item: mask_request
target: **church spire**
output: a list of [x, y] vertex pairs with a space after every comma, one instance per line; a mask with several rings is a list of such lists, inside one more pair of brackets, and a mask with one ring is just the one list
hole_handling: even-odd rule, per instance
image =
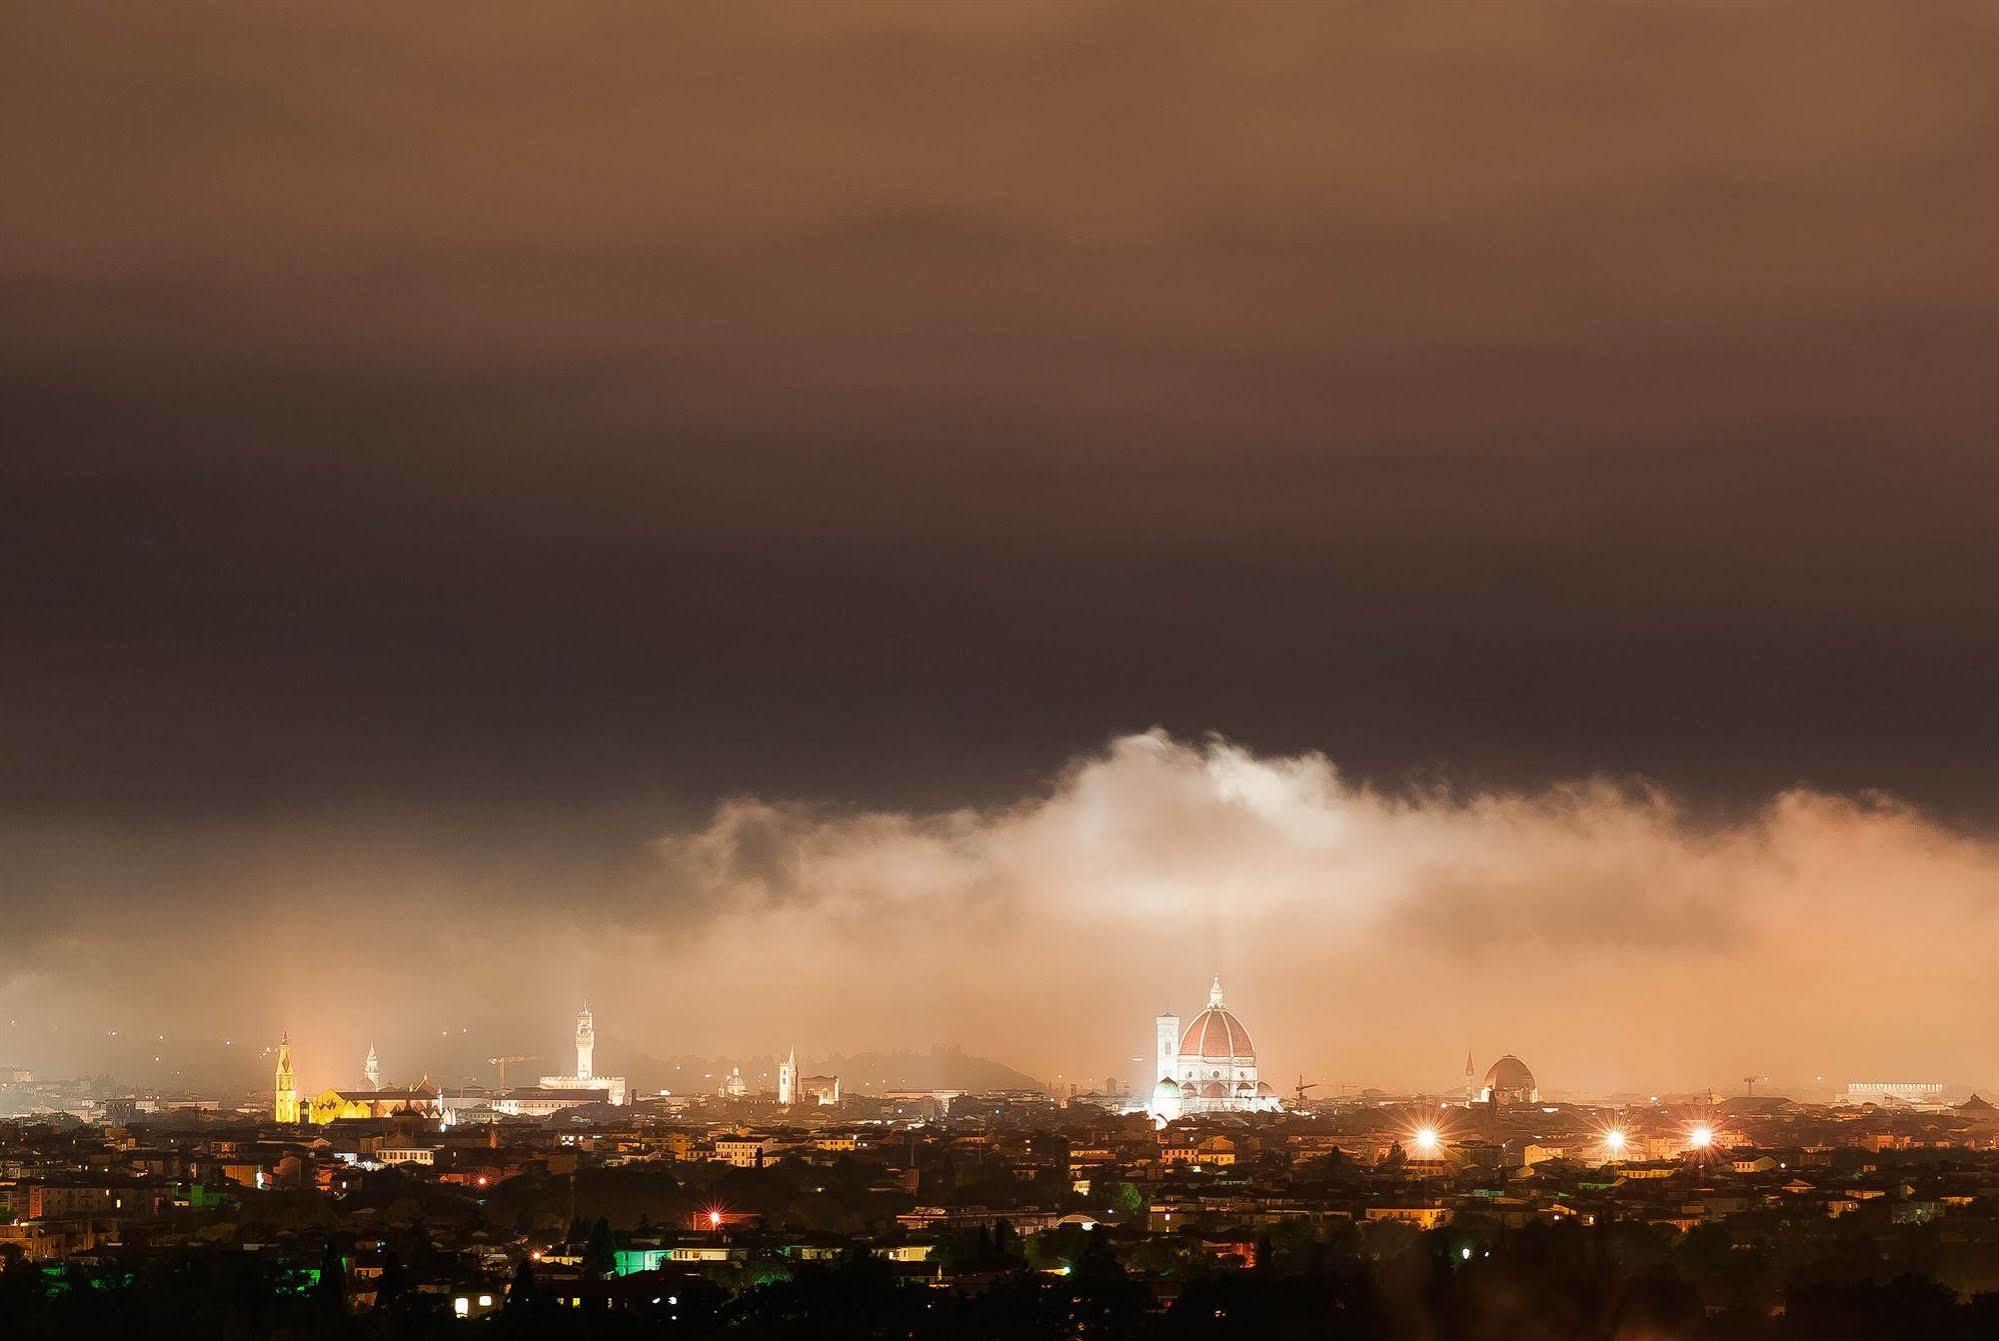
[[273, 1113], [274, 1121], [281, 1123], [296, 1123], [300, 1117], [291, 1045], [287, 1028], [281, 1034], [274, 1077], [274, 1094]]

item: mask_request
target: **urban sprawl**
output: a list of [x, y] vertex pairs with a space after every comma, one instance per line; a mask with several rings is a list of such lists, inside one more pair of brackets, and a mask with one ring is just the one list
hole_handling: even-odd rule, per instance
[[1612, 1103], [1549, 1100], [1524, 1062], [1507, 1055], [1445, 1095], [1279, 1092], [1262, 1078], [1247, 1034], [1216, 985], [1192, 1023], [1161, 1015], [1152, 1089], [863, 1089], [781, 1057], [768, 1087], [728, 1072], [697, 1093], [643, 1092], [594, 1070], [592, 1017], [578, 1016], [576, 1070], [509, 1089], [384, 1083], [371, 1047], [361, 1088], [300, 1093], [289, 1038], [279, 1043], [273, 1089], [239, 1103], [120, 1091], [0, 1069], [0, 1313], [21, 1336], [175, 1324], [249, 1334], [339, 1334], [344, 1326], [438, 1335], [477, 1321], [534, 1334], [959, 1335], [1703, 1336], [1990, 1335], [1999, 1299], [1999, 1108], [1932, 1082], [1855, 1081], [1836, 1102], [1757, 1093], [1662, 1095]]

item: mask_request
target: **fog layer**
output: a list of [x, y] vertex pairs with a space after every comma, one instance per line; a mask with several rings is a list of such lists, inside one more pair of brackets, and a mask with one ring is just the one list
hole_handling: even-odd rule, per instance
[[[569, 1014], [586, 997], [598, 1012], [600, 1069], [632, 1068], [645, 1056], [834, 1052], [955, 1042], [1053, 1081], [1142, 1078], [1154, 1012], [1196, 1010], [1219, 972], [1273, 1079], [1439, 1087], [1455, 1082], [1465, 1053], [1519, 1052], [1552, 1090], [1724, 1085], [1754, 1072], [1796, 1081], [1916, 1077], [1989, 1084], [1999, 1003], [1999, 844], [1952, 831], [1891, 800], [1789, 791], [1737, 822], [1700, 821], [1656, 789], [1596, 779], [1531, 793], [1371, 789], [1317, 754], [1263, 757], [1218, 739], [1188, 742], [1156, 732], [1119, 738], [1007, 806], [918, 813], [742, 797], [621, 853], [569, 853], [536, 837], [473, 852], [379, 817], [167, 846], [103, 834], [18, 835], [10, 844], [45, 932], [10, 947], [4, 996], [23, 1060], [147, 1070], [209, 1067], [218, 1035], [260, 1046], [289, 1026], [308, 1084], [346, 1083], [371, 1040], [399, 1073], [459, 1077], [500, 1051], [563, 1061]], [[200, 913], [156, 919], [127, 912], [137, 881]]]

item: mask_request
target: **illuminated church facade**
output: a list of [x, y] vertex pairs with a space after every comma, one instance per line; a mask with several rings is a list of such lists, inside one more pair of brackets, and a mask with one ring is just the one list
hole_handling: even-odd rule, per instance
[[777, 1103], [787, 1107], [800, 1104], [820, 1106], [836, 1106], [841, 1100], [841, 1080], [837, 1075], [801, 1075], [794, 1046], [779, 1065], [777, 1073]]
[[1215, 977], [1206, 1008], [1183, 1027], [1177, 1013], [1156, 1016], [1157, 1076], [1147, 1111], [1167, 1122], [1180, 1117], [1217, 1113], [1268, 1113], [1282, 1110], [1276, 1090], [1262, 1080], [1254, 1046], [1242, 1022], [1227, 1009], [1219, 976]]
[[417, 1085], [383, 1088], [380, 1082], [380, 1063], [372, 1043], [363, 1070], [368, 1084], [365, 1089], [332, 1089], [301, 1099], [298, 1089], [288, 1029], [281, 1034], [274, 1077], [273, 1121], [286, 1124], [305, 1123], [324, 1125], [343, 1120], [360, 1120], [410, 1116], [436, 1118], [445, 1114], [440, 1091], [426, 1081]]

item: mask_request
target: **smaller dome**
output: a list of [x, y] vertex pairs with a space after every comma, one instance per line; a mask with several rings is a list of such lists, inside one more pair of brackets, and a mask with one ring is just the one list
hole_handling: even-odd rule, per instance
[[1161, 1078], [1156, 1084], [1153, 1091], [1155, 1099], [1177, 1099], [1180, 1094], [1180, 1087], [1170, 1076]]
[[1274, 1097], [1276, 1093], [1275, 1089], [1266, 1082], [1259, 1082], [1255, 1088], [1255, 1093], [1261, 1097]]
[[1515, 1056], [1508, 1054], [1496, 1061], [1486, 1073], [1485, 1084], [1496, 1095], [1526, 1095], [1536, 1088], [1535, 1078], [1530, 1070]]

